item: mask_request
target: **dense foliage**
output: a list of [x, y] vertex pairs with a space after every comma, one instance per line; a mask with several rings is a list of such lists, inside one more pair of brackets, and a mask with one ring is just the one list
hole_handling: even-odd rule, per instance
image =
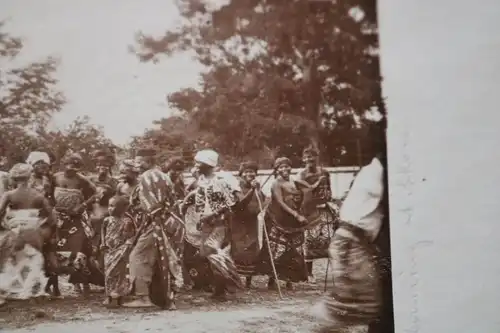
[[199, 0], [179, 0], [178, 4], [183, 20], [178, 28], [158, 37], [138, 34], [134, 50], [142, 61], [160, 61], [160, 56], [189, 51], [207, 69], [201, 75], [199, 89], [187, 88], [167, 96], [170, 106], [180, 112], [181, 116], [160, 121], [155, 129], [147, 131], [144, 136], [135, 139], [135, 145], [145, 141], [163, 147], [160, 159], [168, 155], [177, 155], [190, 150], [208, 146], [217, 149], [225, 158], [226, 166], [234, 167], [235, 162], [250, 158], [257, 159], [266, 168], [277, 155], [286, 155], [299, 165], [302, 148], [314, 143], [322, 152], [323, 163], [330, 165], [355, 165], [359, 159], [360, 149], [359, 139], [363, 136], [366, 111], [375, 110], [385, 113], [381, 96], [378, 54], [378, 35], [374, 0], [319, 1], [237, 0], [216, 1], [220, 4]]

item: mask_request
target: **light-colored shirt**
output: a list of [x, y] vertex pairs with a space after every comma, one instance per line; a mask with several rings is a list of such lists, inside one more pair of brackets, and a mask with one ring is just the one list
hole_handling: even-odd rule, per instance
[[[383, 167], [379, 159], [375, 158], [370, 163], [361, 169], [355, 179], [349, 192], [340, 209], [340, 219], [345, 222], [352, 224], [364, 230], [373, 242], [378, 234], [382, 224], [383, 214], [381, 202], [384, 192]], [[341, 228], [337, 231], [342, 233]]]

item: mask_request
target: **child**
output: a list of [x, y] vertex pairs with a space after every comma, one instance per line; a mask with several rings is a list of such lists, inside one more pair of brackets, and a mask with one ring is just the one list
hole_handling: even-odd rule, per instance
[[128, 295], [131, 290], [131, 284], [128, 275], [128, 269], [127, 264], [135, 233], [135, 225], [132, 217], [127, 211], [129, 203], [126, 197], [120, 196], [113, 196], [109, 201], [109, 216], [105, 218], [102, 225], [101, 238], [101, 250], [104, 254], [105, 288], [106, 299], [104, 300], [103, 305], [108, 306], [120, 306], [122, 302], [122, 297]]

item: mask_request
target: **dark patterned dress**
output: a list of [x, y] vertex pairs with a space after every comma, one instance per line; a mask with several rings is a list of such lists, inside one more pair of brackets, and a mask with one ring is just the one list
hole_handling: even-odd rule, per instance
[[58, 258], [62, 266], [69, 269], [70, 275], [69, 283], [89, 283], [102, 286], [104, 285], [104, 277], [96, 260], [92, 256], [93, 250], [91, 240], [94, 232], [87, 222], [88, 216], [86, 212], [78, 215], [70, 214], [71, 210], [84, 203], [84, 197], [81, 190], [56, 187], [54, 192], [55, 204], [55, 210], [58, 227], [56, 233]]
[[[299, 282], [307, 280], [307, 270], [305, 265], [304, 248], [305, 235], [304, 228], [294, 217], [287, 213], [272, 196], [270, 201], [266, 208], [265, 215], [265, 223], [269, 239], [269, 243], [277, 274], [279, 279], [291, 282]], [[282, 194], [284, 202], [295, 211], [299, 211], [304, 197], [303, 192], [298, 189], [290, 189], [286, 191], [282, 188]], [[267, 249], [267, 241], [264, 241], [265, 244], [261, 253], [257, 270], [258, 274], [272, 276], [273, 274], [269, 253]]]
[[[262, 211], [260, 206], [265, 204], [266, 198], [261, 191], [254, 191], [248, 183], [241, 179], [240, 184], [243, 200], [238, 203], [234, 211], [234, 215], [231, 221], [231, 254], [236, 264], [239, 273], [243, 275], [253, 275], [256, 269], [256, 264], [262, 247], [263, 231], [263, 224], [259, 223], [258, 215]], [[250, 192], [250, 197], [244, 197]]]
[[331, 202], [332, 194], [331, 190], [329, 173], [325, 169], [318, 168], [317, 172], [310, 173], [307, 169], [300, 172], [298, 176], [299, 179], [306, 182], [311, 185], [317, 182], [323, 176], [327, 179], [323, 181], [312, 191], [312, 199], [319, 218], [317, 222], [305, 231], [305, 251], [306, 261], [310, 262], [314, 259], [324, 258], [328, 258], [328, 247], [335, 231], [338, 225], [337, 215]]

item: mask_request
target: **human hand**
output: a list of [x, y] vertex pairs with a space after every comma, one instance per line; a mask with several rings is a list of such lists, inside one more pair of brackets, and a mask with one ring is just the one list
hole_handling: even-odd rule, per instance
[[252, 188], [256, 189], [257, 190], [261, 189], [260, 188], [260, 184], [257, 180], [253, 179], [255, 180], [252, 180], [250, 184]]
[[297, 214], [296, 219], [297, 219], [299, 223], [303, 224], [307, 223], [307, 219], [304, 216]]

